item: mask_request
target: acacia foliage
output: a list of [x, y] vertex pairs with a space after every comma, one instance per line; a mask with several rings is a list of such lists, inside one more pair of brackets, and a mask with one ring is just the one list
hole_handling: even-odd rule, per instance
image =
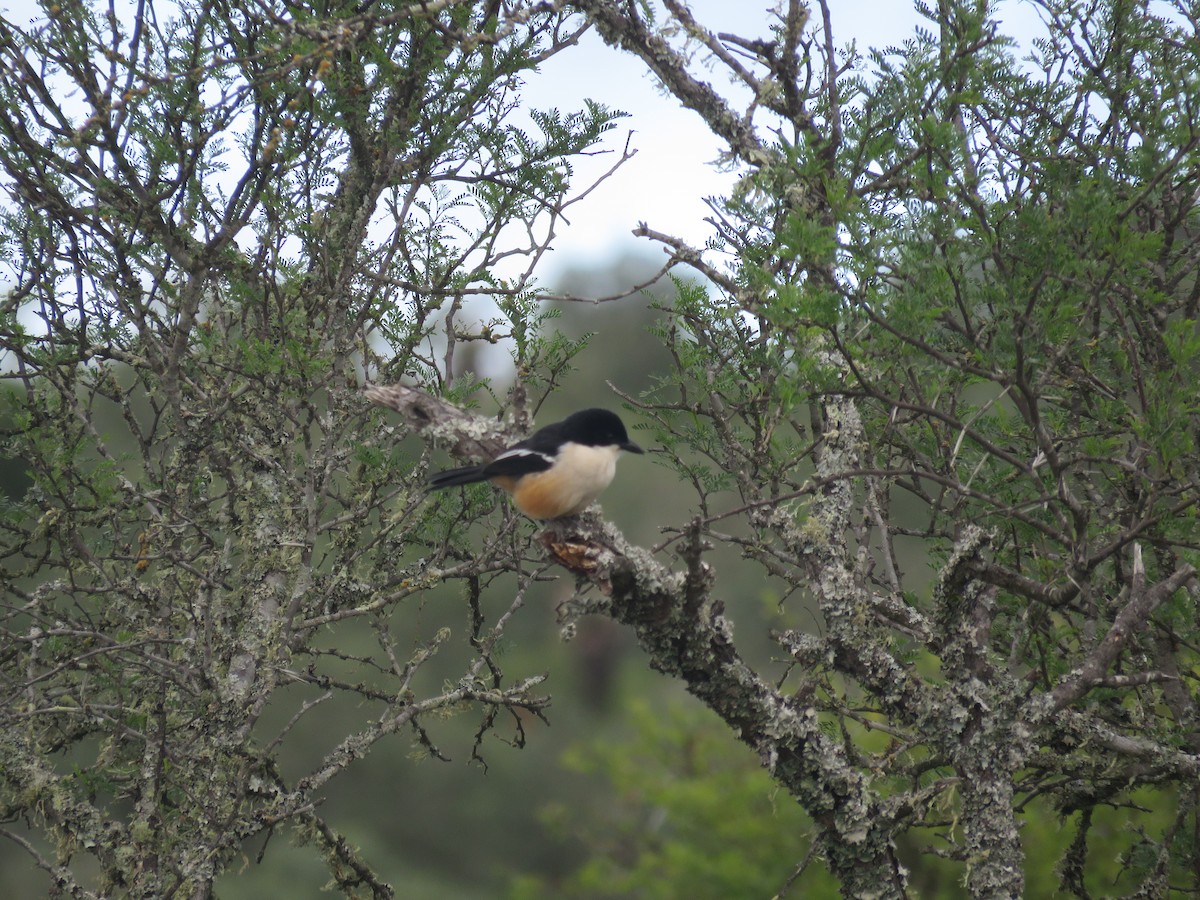
[[[316, 809], [331, 779], [395, 732], [438, 755], [425, 723], [457, 712], [478, 711], [476, 747], [495, 726], [511, 741], [547, 704], [536, 669], [505, 677], [493, 652], [509, 616], [484, 618], [479, 594], [515, 552], [508, 534], [473, 550], [423, 506], [421, 459], [360, 395], [362, 374], [449, 389], [456, 348], [509, 339], [531, 386], [565, 364], [573, 344], [537, 335], [530, 273], [573, 196], [570, 158], [595, 145], [616, 117], [603, 106], [516, 113], [522, 75], [575, 41], [584, 23], [559, 11], [487, 3], [92, 2], [55, 0], [28, 22], [0, 21], [0, 177], [5, 193], [0, 230], [6, 287], [0, 310], [7, 454], [22, 461], [32, 484], [5, 503], [1, 520], [0, 821], [57, 893], [75, 896], [206, 896], [232, 859], [276, 829], [293, 826], [342, 889], [387, 897], [392, 891]], [[405, 600], [462, 575], [472, 584], [455, 629], [392, 622]], [[357, 713], [300, 772], [282, 769], [298, 723], [342, 698]], [[502, 311], [482, 324], [455, 315], [480, 294], [493, 295]], [[524, 571], [507, 603], [517, 609], [535, 572]]]
[[[593, 585], [562, 606], [629, 624], [652, 668], [677, 678], [730, 725], [813, 821], [813, 848], [847, 896], [904, 897], [911, 851], [945, 855], [974, 896], [1019, 896], [1025, 888], [1021, 817], [1051, 805], [1074, 832], [1059, 867], [1061, 890], [1089, 897], [1089, 833], [1105, 808], [1150, 804], [1160, 816], [1130, 819], [1122, 876], [1144, 896], [1197, 888], [1196, 630], [1197, 376], [1197, 20], [1183, 2], [1038, 0], [1044, 31], [1027, 57], [1002, 35], [997, 4], [941, 0], [904, 44], [858, 56], [838, 44], [827, 4], [781, 3], [762, 35], [713, 34], [680, 2], [528, 4], [179, 4], [176, 14], [142, 5], [131, 18], [79, 2], [49, 5], [31, 28], [3, 24], [4, 241], [14, 284], [3, 305], [14, 450], [27, 460], [34, 486], [5, 512], [3, 794], [8, 831], [63, 892], [205, 893], [245, 840], [289, 821], [314, 840], [343, 890], [390, 891], [312, 806], [335, 774], [401, 728], [434, 754], [427, 717], [471, 706], [480, 710], [479, 733], [544, 709], [536, 675], [505, 675], [493, 650], [532, 582], [557, 563]], [[408, 424], [475, 458], [519, 430], [580, 345], [541, 336], [530, 276], [568, 199], [569, 156], [586, 151], [613, 122], [605, 107], [512, 120], [521, 71], [571, 44], [583, 26], [639, 60], [722, 140], [739, 185], [712, 203], [713, 238], [701, 249], [642, 224], [637, 231], [709, 281], [680, 284], [661, 333], [676, 368], [657, 390], [629, 400], [695, 498], [695, 515], [651, 553], [593, 517], [554, 525], [538, 544], [479, 490], [425, 505], [397, 437], [357, 394], [359, 366], [372, 381], [409, 380], [457, 401], [473, 386], [452, 381], [470, 342], [510, 341], [517, 370], [508, 433], [425, 394], [390, 393]], [[783, 585], [792, 625], [771, 635], [790, 671], [753, 667], [740, 650], [709, 549], [726, 542]], [[300, 777], [282, 776], [275, 755], [291, 730], [261, 734], [261, 714], [291, 681], [318, 689], [297, 718], [334, 695], [366, 700], [371, 717]], [[392, 636], [402, 602], [446, 583], [461, 588], [471, 633]], [[349, 661], [315, 635], [356, 622], [371, 627], [375, 649]], [[478, 292], [495, 297], [498, 315], [476, 323], [465, 305]], [[455, 676], [432, 685], [421, 673], [454, 650]], [[509, 605], [496, 617], [481, 602], [503, 573]], [[96, 883], [80, 883], [71, 864], [78, 853], [99, 861]], [[495, 265], [515, 254], [531, 265], [506, 281]]]
[[[635, 577], [629, 595], [692, 608], [706, 624], [675, 620], [668, 635], [622, 601], [617, 615], [638, 625], [657, 664], [681, 676], [751, 744], [818, 823], [825, 857], [847, 895], [904, 896], [906, 875], [896, 838], [934, 829], [932, 848], [958, 861], [972, 896], [1018, 896], [1024, 888], [1020, 823], [1024, 812], [1048, 800], [1075, 832], [1060, 865], [1061, 890], [1089, 897], [1089, 833], [1098, 810], [1140, 803], [1170, 812], [1168, 825], [1132, 825], [1122, 860], [1129, 881], [1151, 896], [1195, 886], [1197, 503], [1197, 187], [1197, 17], [1188, 3], [1037, 1], [1041, 33], [1023, 49], [1003, 35], [1000, 3], [945, 1], [922, 7], [927, 22], [906, 42], [856, 55], [837, 42], [829, 3], [780, 5], [768, 36], [716, 35], [678, 3], [664, 2], [659, 21], [633, 8], [581, 1], [611, 45], [641, 57], [670, 93], [702, 117], [744, 173], [734, 193], [712, 203], [714, 237], [701, 249], [645, 225], [638, 231], [708, 278], [711, 288], [682, 284], [663, 335], [680, 372], [641, 404], [697, 498], [698, 518], [678, 531], [689, 579], [672, 590], [636, 561], [612, 566]], [[703, 561], [705, 541], [727, 540], [817, 604], [822, 627], [777, 633], [797, 667], [778, 696], [744, 676]], [[697, 61], [726, 74], [735, 87], [720, 93]], [[674, 668], [664, 662], [673, 642], [689, 647]], [[865, 736], [878, 729], [892, 738], [882, 751]]]

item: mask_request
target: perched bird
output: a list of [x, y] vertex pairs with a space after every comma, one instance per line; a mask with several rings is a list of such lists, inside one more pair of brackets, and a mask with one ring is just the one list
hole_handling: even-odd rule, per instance
[[530, 518], [548, 520], [579, 514], [612, 482], [620, 450], [641, 454], [645, 451], [630, 439], [620, 418], [608, 409], [592, 408], [574, 413], [562, 421], [548, 425], [504, 451], [489, 463], [443, 471], [432, 476], [429, 483], [434, 490], [488, 480], [511, 494], [517, 508]]

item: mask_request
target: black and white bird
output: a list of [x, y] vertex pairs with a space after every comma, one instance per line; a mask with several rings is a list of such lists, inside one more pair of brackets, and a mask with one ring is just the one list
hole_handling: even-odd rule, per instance
[[534, 519], [547, 520], [579, 514], [613, 481], [618, 456], [622, 450], [640, 454], [645, 451], [629, 439], [624, 424], [616, 414], [606, 409], [591, 408], [574, 413], [562, 421], [548, 425], [504, 451], [489, 463], [444, 471], [431, 476], [430, 485], [433, 490], [485, 481], [490, 481], [510, 494], [516, 507], [524, 514]]

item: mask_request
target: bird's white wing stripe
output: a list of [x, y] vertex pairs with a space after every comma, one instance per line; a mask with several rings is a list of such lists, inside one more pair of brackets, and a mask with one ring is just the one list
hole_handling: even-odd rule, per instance
[[541, 452], [525, 448], [511, 448], [498, 455], [494, 461], [515, 457], [526, 457], [528, 456], [539, 457], [549, 463], [553, 463], [554, 459], [553, 457]]

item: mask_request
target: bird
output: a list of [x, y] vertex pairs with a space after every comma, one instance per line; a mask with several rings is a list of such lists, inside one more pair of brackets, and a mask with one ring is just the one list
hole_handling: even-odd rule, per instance
[[510, 494], [514, 504], [522, 513], [536, 520], [550, 520], [576, 515], [584, 510], [613, 480], [617, 460], [622, 450], [639, 454], [646, 452], [630, 439], [620, 417], [607, 409], [589, 408], [574, 413], [561, 421], [545, 426], [502, 452], [489, 462], [440, 472], [431, 477], [429, 483], [432, 491], [489, 480]]

